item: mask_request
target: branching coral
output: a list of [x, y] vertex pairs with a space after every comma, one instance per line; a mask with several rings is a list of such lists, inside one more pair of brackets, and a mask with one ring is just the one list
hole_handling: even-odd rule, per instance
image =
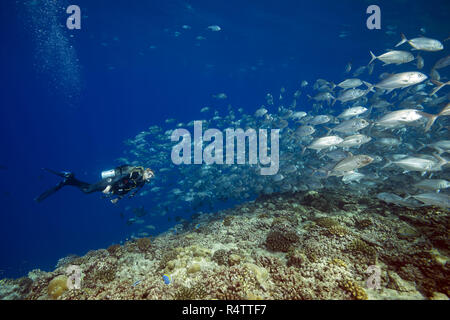
[[140, 251], [143, 252], [147, 252], [149, 249], [151, 245], [151, 242], [149, 238], [140, 238], [136, 240], [136, 244]]
[[349, 250], [358, 253], [360, 253], [370, 258], [373, 258], [377, 253], [376, 249], [370, 245], [366, 242], [360, 239], [355, 239], [348, 247]]
[[159, 268], [160, 270], [164, 270], [167, 266], [168, 262], [173, 260], [177, 258], [178, 254], [177, 250], [171, 249], [164, 253], [159, 263]]
[[360, 219], [362, 220], [358, 220], [355, 224], [356, 227], [361, 230], [365, 229], [373, 225], [373, 223], [371, 219]]
[[115, 256], [116, 256], [116, 257], [120, 255], [121, 250], [121, 246], [118, 244], [114, 244], [110, 246], [107, 248], [107, 252], [108, 251], [110, 255]]
[[333, 258], [335, 259], [330, 260], [330, 264], [331, 264], [343, 267], [343, 268], [347, 269], [347, 265], [343, 260], [338, 258]]
[[339, 223], [335, 220], [333, 218], [327, 217], [321, 217], [314, 220], [314, 222], [319, 226], [323, 228], [328, 228], [339, 225]]
[[223, 221], [223, 225], [228, 227], [229, 225], [230, 227], [233, 220], [234, 217], [230, 215], [228, 216], [226, 216]]
[[182, 286], [174, 293], [173, 298], [176, 300], [198, 300], [203, 299], [206, 297], [207, 293], [202, 287], [197, 285], [197, 286], [190, 287]]
[[212, 257], [212, 261], [214, 261], [219, 265], [228, 265], [229, 261], [229, 252], [223, 249], [218, 249], [220, 250], [215, 251]]
[[288, 261], [287, 262], [287, 266], [293, 266], [297, 268], [301, 268], [303, 266], [307, 263], [308, 263], [308, 259], [304, 253], [297, 249], [291, 248], [288, 252], [287, 257]]
[[364, 289], [357, 284], [353, 281], [349, 280], [341, 280], [339, 284], [342, 289], [351, 295], [351, 297], [357, 300], [366, 300], [369, 298], [368, 297]]
[[271, 251], [275, 251], [288, 252], [289, 248], [295, 244], [299, 240], [299, 236], [297, 234], [295, 229], [287, 224], [281, 223], [273, 224], [271, 229], [267, 236], [265, 243], [267, 249]]
[[214, 278], [207, 279], [207, 287], [211, 289], [211, 294], [214, 298], [222, 300], [236, 300], [249, 299], [250, 297], [259, 296], [258, 292], [260, 285], [256, 277], [255, 273], [248, 269], [247, 267], [239, 265], [240, 266], [234, 266], [227, 268], [222, 268], [215, 273]]
[[267, 237], [265, 242], [267, 249], [271, 251], [275, 251], [288, 252], [288, 251], [292, 245], [296, 243], [298, 241], [298, 237], [295, 233], [291, 232], [284, 233], [278, 230], [273, 230], [271, 231], [270, 231]]

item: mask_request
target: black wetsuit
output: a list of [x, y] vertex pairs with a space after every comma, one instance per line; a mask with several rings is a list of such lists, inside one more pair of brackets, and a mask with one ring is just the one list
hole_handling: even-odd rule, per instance
[[46, 191], [35, 199], [38, 202], [40, 202], [60, 189], [64, 186], [69, 185], [79, 188], [82, 192], [86, 193], [101, 192], [110, 185], [111, 187], [109, 193], [116, 196], [120, 199], [124, 197], [129, 191], [134, 190], [130, 197], [134, 196], [140, 188], [145, 185], [145, 181], [143, 178], [143, 170], [134, 170], [136, 167], [128, 165], [125, 165], [115, 168], [115, 176], [110, 178], [105, 178], [95, 183], [91, 184], [81, 181], [75, 178], [73, 173], [67, 172], [56, 172], [47, 168], [46, 170], [64, 178], [64, 180], [59, 183], [54, 187]]

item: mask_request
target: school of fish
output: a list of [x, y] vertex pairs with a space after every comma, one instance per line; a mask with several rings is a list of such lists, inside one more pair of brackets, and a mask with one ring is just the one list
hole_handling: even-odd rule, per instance
[[[368, 65], [357, 68], [352, 77], [337, 81], [317, 79], [310, 85], [307, 80], [300, 81], [291, 96], [284, 87], [277, 94], [268, 93], [263, 104], [249, 114], [241, 108], [228, 107], [222, 110], [210, 106], [201, 108], [203, 128], [216, 128], [223, 131], [227, 128], [280, 129], [279, 152], [279, 170], [275, 175], [267, 176], [259, 175], [259, 164], [209, 165], [176, 165], [171, 162], [171, 150], [174, 144], [170, 139], [172, 131], [177, 128], [193, 129], [193, 122], [179, 123], [174, 119], [167, 119], [164, 126], [154, 125], [125, 142], [128, 148], [119, 162], [150, 166], [157, 174], [151, 186], [140, 193], [141, 196], [149, 196], [154, 206], [152, 210], [162, 215], [179, 211], [213, 210], [220, 201], [248, 201], [265, 194], [326, 189], [342, 189], [343, 194], [370, 195], [391, 204], [409, 207], [436, 206], [446, 210], [450, 207], [448, 157], [450, 150], [449, 118], [450, 112], [449, 93], [441, 89], [450, 83], [443, 81], [448, 73], [450, 57], [440, 55], [445, 46], [439, 40], [423, 37], [408, 39], [402, 34], [395, 50], [389, 50], [377, 56], [370, 50]], [[424, 67], [425, 56], [435, 62], [428, 74], [418, 70]], [[376, 81], [366, 81], [375, 70], [380, 70]], [[220, 101], [228, 98], [224, 92], [212, 96]], [[347, 64], [345, 74], [350, 72], [352, 64]], [[209, 30], [219, 31], [214, 25]]]

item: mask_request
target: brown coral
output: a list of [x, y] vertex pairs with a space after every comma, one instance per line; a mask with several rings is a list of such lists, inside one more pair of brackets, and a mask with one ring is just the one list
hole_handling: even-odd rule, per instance
[[136, 244], [140, 251], [143, 252], [147, 252], [151, 246], [151, 242], [149, 238], [140, 238], [136, 240]]
[[229, 225], [230, 227], [233, 220], [234, 217], [232, 216], [226, 216], [223, 221], [223, 225], [228, 227]]
[[355, 225], [358, 229], [363, 230], [373, 225], [373, 224], [372, 220], [368, 219], [361, 219], [356, 222]]
[[360, 239], [356, 239], [347, 247], [350, 251], [362, 253], [364, 255], [370, 257], [374, 257], [377, 253], [376, 249], [364, 241]]
[[287, 266], [293, 266], [297, 268], [301, 268], [303, 266], [307, 263], [308, 263], [308, 260], [305, 254], [299, 250], [291, 247], [291, 248], [288, 252], [287, 257], [288, 261], [287, 262]]
[[291, 246], [295, 244], [299, 239], [299, 238], [295, 231], [289, 230], [283, 230], [279, 228], [276, 228], [271, 230], [267, 236], [265, 243], [267, 249], [271, 251], [275, 251], [288, 252]]
[[107, 248], [107, 252], [108, 251], [110, 255], [114, 256], [118, 256], [120, 255], [121, 247], [119, 244], [114, 244], [110, 246]]

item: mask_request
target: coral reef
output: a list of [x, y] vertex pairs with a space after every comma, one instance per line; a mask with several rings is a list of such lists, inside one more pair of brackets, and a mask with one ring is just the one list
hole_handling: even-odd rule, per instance
[[289, 222], [287, 219], [279, 219], [275, 218], [271, 228], [266, 238], [265, 244], [267, 249], [271, 251], [275, 251], [286, 252], [299, 240], [299, 238], [295, 229]]
[[197, 300], [204, 299], [206, 296], [206, 292], [203, 288], [199, 286], [195, 286], [191, 288], [186, 287], [184, 286], [180, 286], [174, 294], [173, 298], [176, 300]]
[[68, 279], [65, 275], [61, 275], [56, 277], [49, 282], [48, 289], [48, 295], [55, 299], [59, 298], [64, 292], [68, 290], [68, 288], [67, 283]]
[[[370, 197], [346, 196], [324, 189], [320, 192], [290, 193], [267, 195], [222, 212], [197, 214], [194, 221], [202, 227], [195, 229], [188, 223], [176, 225], [177, 233], [167, 232], [150, 239], [142, 238], [111, 246], [106, 249], [93, 250], [80, 257], [72, 255], [59, 260], [54, 271], [48, 272], [34, 270], [25, 277], [18, 279], [2, 279], [0, 299], [250, 299], [445, 299], [450, 296], [449, 258], [450, 250], [448, 233], [450, 220], [447, 212], [431, 208], [416, 209], [393, 207]], [[67, 269], [70, 265], [81, 269], [80, 288], [69, 289], [67, 285]], [[377, 276], [378, 287], [367, 287], [369, 276]], [[169, 277], [171, 281], [164, 281], [163, 276]]]
[[110, 255], [115, 256], [116, 256], [120, 255], [121, 251], [121, 246], [118, 244], [114, 244], [110, 246], [107, 248], [107, 252], [108, 251]]
[[360, 286], [354, 282], [350, 280], [344, 280], [340, 281], [340, 286], [347, 292], [351, 295], [351, 297], [357, 300], [365, 300], [369, 299], [364, 289]]
[[136, 240], [136, 242], [137, 246], [141, 252], [145, 252], [150, 249], [151, 243], [151, 242], [149, 238], [140, 238]]

